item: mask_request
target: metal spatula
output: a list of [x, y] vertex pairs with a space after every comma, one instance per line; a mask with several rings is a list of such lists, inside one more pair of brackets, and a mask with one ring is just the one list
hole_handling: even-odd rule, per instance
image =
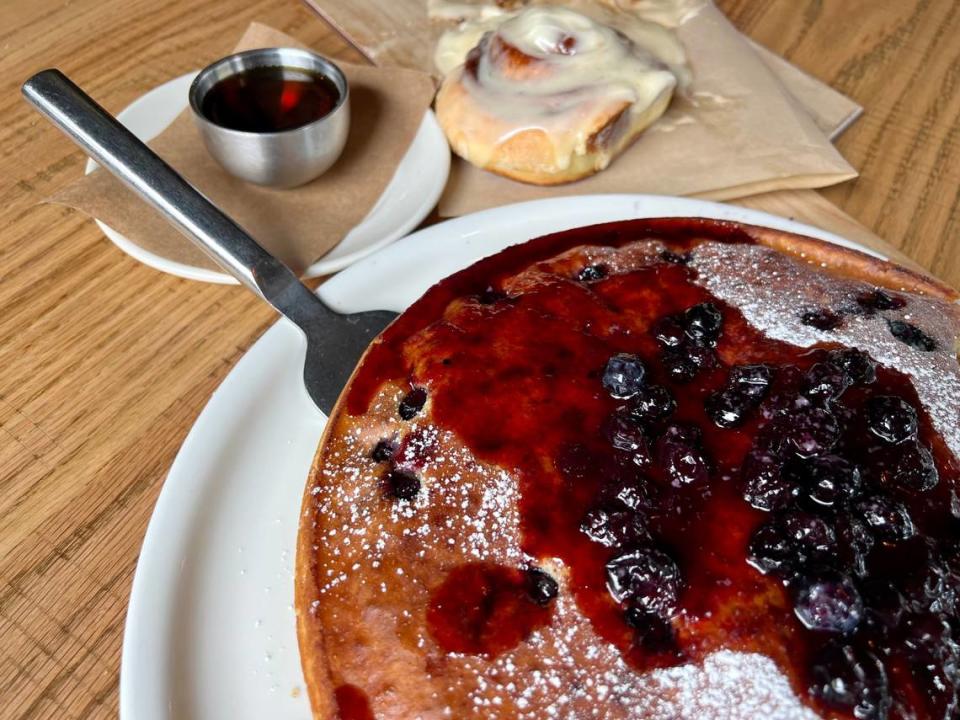
[[303, 384], [319, 410], [329, 414], [361, 354], [373, 339], [396, 317], [396, 313], [384, 311], [343, 314], [332, 311], [283, 263], [272, 255], [62, 73], [52, 69], [41, 71], [23, 84], [22, 93], [33, 106], [105, 168], [127, 185], [228, 272], [266, 301], [301, 330], [307, 341]]

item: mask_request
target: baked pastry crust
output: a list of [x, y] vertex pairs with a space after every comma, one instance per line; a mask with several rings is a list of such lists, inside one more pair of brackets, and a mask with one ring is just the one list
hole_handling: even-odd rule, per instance
[[[445, 76], [436, 99], [436, 116], [455, 153], [477, 166], [512, 179], [538, 185], [554, 185], [574, 181], [602, 170], [666, 111], [678, 81], [669, 68], [624, 35], [572, 11], [549, 7], [532, 7], [482, 37], [463, 65]], [[617, 72], [616, 63], [631, 63], [633, 81], [626, 83], [608, 76]], [[605, 52], [592, 50], [597, 57], [578, 57], [579, 47], [594, 43], [606, 48]], [[540, 26], [551, 29], [542, 32], [555, 46], [541, 39], [530, 40]], [[523, 22], [533, 27], [511, 34], [512, 25]], [[518, 47], [514, 35], [530, 42], [530, 46]], [[567, 30], [558, 31], [552, 23]]]
[[[558, 606], [545, 640], [535, 646], [521, 642], [506, 666], [478, 655], [440, 651], [423, 630], [432, 595], [444, 573], [468, 560], [522, 564], [517, 480], [502, 468], [479, 461], [461, 439], [438, 424], [428, 398], [416, 418], [416, 453], [430, 456], [430, 474], [435, 480], [427, 499], [400, 509], [381, 499], [382, 468], [369, 452], [383, 438], [402, 438], [411, 428], [396, 412], [409, 390], [405, 378], [392, 378], [362, 391], [368, 396], [362, 411], [347, 406], [361, 383], [357, 376], [379, 362], [376, 346], [365, 354], [326, 426], [304, 495], [296, 563], [296, 603], [301, 660], [315, 718], [337, 717], [339, 692], [358, 686], [363, 703], [339, 708], [340, 717], [412, 718], [469, 717], [545, 717], [563, 688], [543, 683], [542, 677], [555, 678], [557, 683], [582, 683], [582, 675], [549, 674], [562, 653], [567, 664], [610, 679], [615, 689], [577, 704], [575, 697], [562, 717], [587, 717], [595, 707], [606, 718], [706, 717], [711, 706], [683, 706], [695, 701], [627, 667], [592, 630], [567, 592], [570, 571], [553, 558], [535, 558], [561, 584]], [[956, 291], [933, 278], [833, 244], [771, 229], [705, 220], [670, 219], [629, 222], [625, 235], [652, 242], [681, 230], [684, 237], [749, 241], [792, 257], [799, 268], [816, 268], [841, 282], [856, 281], [928, 301], [943, 322], [940, 337], [957, 336], [960, 323]], [[786, 659], [784, 647], [772, 642], [746, 665], [724, 665], [730, 658], [709, 657], [691, 697], [709, 697], [729, 718], [753, 718], [763, 713], [780, 718], [820, 717], [796, 702], [785, 681], [768, 681]], [[575, 234], [559, 244], [539, 241], [545, 252], [538, 259], [558, 273], [602, 257], [615, 266], [614, 252], [596, 252], [598, 230], [584, 229], [585, 248], [579, 248]], [[430, 293], [415, 308], [430, 306], [437, 321], [456, 304], [431, 304]], [[737, 639], [718, 619], [714, 628], [720, 645]], [[429, 354], [429, 346], [418, 346], [406, 358], [415, 365]], [[819, 302], [814, 287], [796, 289]], [[747, 673], [731, 686], [730, 673]], [[523, 291], [522, 276], [515, 289]]]
[[[606, 168], [612, 160], [626, 149], [654, 122], [664, 113], [672, 98], [672, 92], [665, 92], [642, 112], [630, 113], [628, 103], [605, 109], [585, 122], [580, 129], [587, 139], [582, 152], [575, 151], [560, 164], [555, 161], [556, 150], [553, 138], [541, 128], [528, 128], [512, 132], [504, 128], [501, 135], [509, 138], [489, 148], [482, 162], [472, 148], [473, 138], [463, 130], [465, 117], [475, 118], [485, 111], [464, 86], [462, 76], [444, 80], [436, 100], [437, 118], [455, 153], [483, 169], [514, 180], [541, 186], [564, 184], [588, 177]], [[484, 121], [494, 126], [496, 119], [487, 117]]]

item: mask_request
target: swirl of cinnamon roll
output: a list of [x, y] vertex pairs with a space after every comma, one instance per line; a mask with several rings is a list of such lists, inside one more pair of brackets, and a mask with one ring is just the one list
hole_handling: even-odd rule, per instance
[[455, 152], [475, 165], [517, 180], [540, 185], [560, 184], [588, 176], [602, 169], [666, 110], [679, 80], [669, 66], [620, 31], [567, 8], [536, 5], [498, 19], [467, 54], [465, 61], [445, 76], [436, 100], [437, 117]]

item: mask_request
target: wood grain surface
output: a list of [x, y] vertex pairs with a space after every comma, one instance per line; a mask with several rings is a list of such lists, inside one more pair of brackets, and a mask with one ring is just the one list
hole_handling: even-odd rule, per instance
[[[60, 207], [40, 204], [43, 198], [82, 172], [83, 155], [21, 102], [17, 85], [34, 71], [56, 64], [114, 113], [148, 89], [228, 51], [250, 20], [262, 20], [337, 57], [357, 59], [357, 55], [295, 0], [71, 0], [0, 3], [0, 159], [0, 458], [0, 718], [107, 718], [117, 716], [119, 658], [126, 599], [145, 527], [165, 474], [183, 438], [215, 386], [274, 318], [269, 310], [242, 289], [179, 280], [143, 267], [114, 248], [88, 220]], [[952, 247], [960, 216], [960, 152], [957, 117], [960, 107], [960, 5], [952, 0], [721, 0], [720, 4], [744, 32], [861, 102], [867, 115], [839, 141], [841, 148], [864, 177], [824, 194], [840, 208], [954, 285], [960, 284], [960, 255]], [[818, 197], [800, 203], [786, 214], [816, 211], [832, 226], [875, 237]], [[751, 198], [753, 206], [784, 208], [782, 198]]]

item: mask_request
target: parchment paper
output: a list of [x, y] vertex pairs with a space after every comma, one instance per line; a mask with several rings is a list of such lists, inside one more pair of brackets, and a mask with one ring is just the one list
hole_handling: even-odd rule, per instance
[[[332, 248], [368, 213], [383, 191], [413, 139], [432, 100], [435, 85], [428, 74], [407, 69], [364, 66], [337, 61], [349, 80], [351, 91], [351, 127], [347, 144], [338, 162], [320, 178], [300, 188], [277, 190], [250, 185], [227, 174], [208, 153], [187, 110], [149, 146], [230, 215], [264, 246], [300, 272]], [[99, 219], [145, 249], [164, 258], [196, 266], [217, 269], [216, 265], [110, 174], [99, 169], [61, 190], [50, 201], [68, 205]], [[263, 24], [252, 23], [235, 50], [277, 46], [304, 47], [300, 42]], [[198, 68], [216, 59], [197, 54]]]
[[[428, 19], [427, 0], [392, 0], [387, 5], [378, 0], [304, 0], [325, 22], [331, 25], [374, 64], [385, 66], [398, 66], [430, 73], [435, 72], [431, 50], [437, 34], [442, 28], [434, 27]], [[833, 140], [862, 113], [862, 108], [849, 98], [794, 66], [786, 60], [741, 34], [741, 39], [753, 48], [762, 62], [801, 105], [823, 132]]]
[[761, 60], [797, 102], [803, 111], [809, 114], [816, 126], [833, 142], [863, 114], [863, 108], [851, 99], [793, 65], [785, 59], [748, 38], [745, 38], [758, 55]]
[[[823, 187], [855, 177], [856, 173], [832, 145], [827, 135], [761, 59], [755, 49], [711, 3], [706, 5], [699, 13], [676, 29], [688, 53], [694, 80], [686, 98], [678, 97], [666, 114], [605, 170], [578, 182], [546, 188], [519, 183], [476, 168], [457, 158], [452, 167], [450, 179], [439, 206], [441, 216], [455, 216], [512, 202], [567, 195], [597, 193], [655, 193], [725, 200], [774, 190]], [[809, 97], [810, 85], [801, 83], [803, 92]]]

